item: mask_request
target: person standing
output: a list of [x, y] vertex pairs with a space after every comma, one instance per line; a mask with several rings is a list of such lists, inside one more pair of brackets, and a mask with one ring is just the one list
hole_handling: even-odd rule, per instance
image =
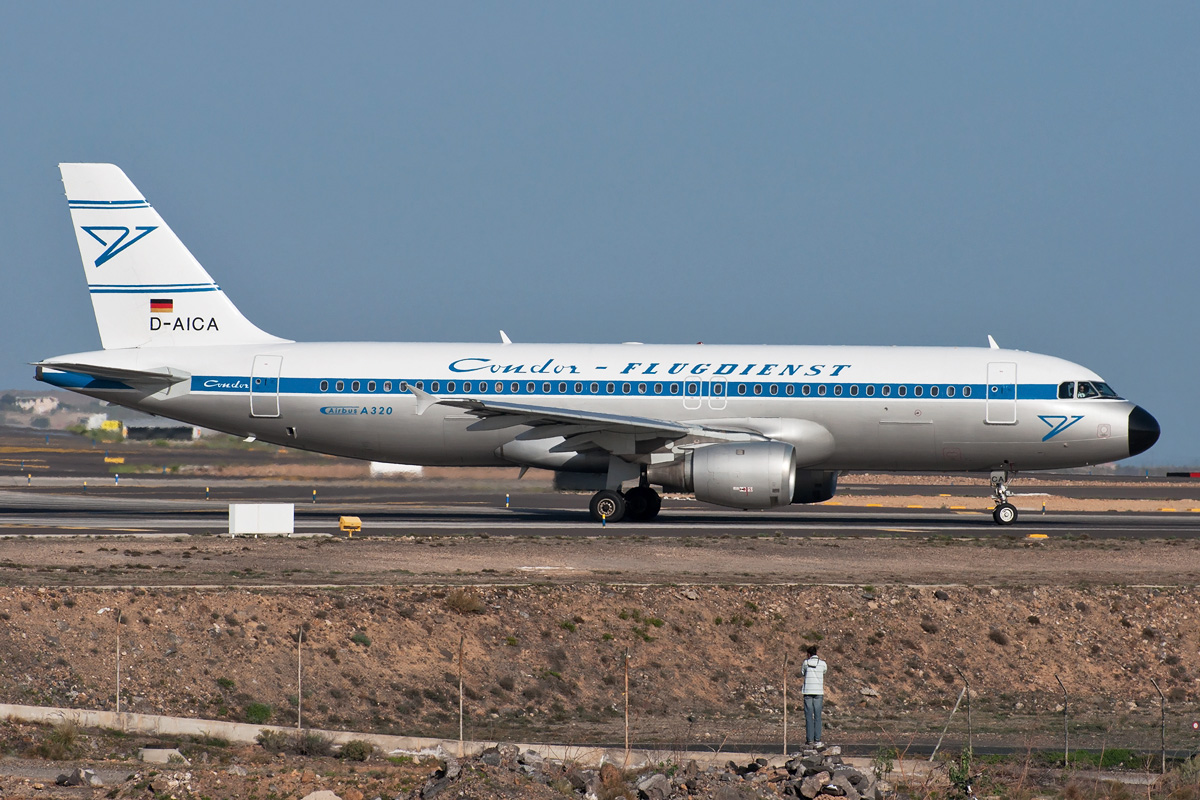
[[806, 744], [817, 747], [823, 747], [822, 736], [822, 720], [824, 685], [824, 678], [828, 664], [817, 656], [818, 649], [816, 645], [812, 645], [807, 648], [807, 657], [800, 668], [803, 681], [802, 690], [806, 729]]

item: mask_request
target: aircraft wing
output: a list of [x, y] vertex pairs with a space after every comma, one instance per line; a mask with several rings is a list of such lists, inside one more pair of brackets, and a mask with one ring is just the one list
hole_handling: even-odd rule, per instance
[[672, 442], [688, 438], [696, 442], [729, 441], [765, 441], [768, 437], [752, 432], [722, 429], [692, 423], [634, 416], [583, 411], [558, 407], [533, 405], [470, 397], [437, 397], [410, 385], [418, 400], [417, 413], [422, 414], [435, 404], [461, 409], [480, 419], [467, 430], [495, 430], [526, 425], [530, 429], [516, 436], [516, 440], [535, 440], [562, 437], [564, 441], [550, 448], [550, 452], [577, 452], [598, 449], [622, 456], [630, 456], [652, 452]]

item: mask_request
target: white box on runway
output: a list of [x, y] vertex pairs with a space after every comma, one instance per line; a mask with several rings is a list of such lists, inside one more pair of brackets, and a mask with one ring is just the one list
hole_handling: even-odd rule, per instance
[[294, 503], [261, 503], [255, 504], [241, 503], [229, 505], [229, 532], [231, 536], [242, 535], [292, 535], [294, 531]]

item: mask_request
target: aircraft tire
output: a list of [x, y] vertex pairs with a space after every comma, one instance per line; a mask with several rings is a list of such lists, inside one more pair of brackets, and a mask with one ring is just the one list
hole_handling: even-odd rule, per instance
[[609, 522], [618, 522], [625, 516], [627, 508], [626, 500], [619, 491], [603, 490], [593, 495], [589, 506], [591, 515], [596, 521]]
[[1006, 502], [997, 505], [993, 511], [993, 517], [995, 522], [1000, 525], [1004, 526], [1013, 524], [1017, 520], [1018, 514], [1017, 509], [1011, 504]]
[[655, 518], [661, 508], [661, 497], [652, 489], [648, 487], [635, 487], [625, 493], [626, 507], [626, 516], [633, 521], [648, 521]]

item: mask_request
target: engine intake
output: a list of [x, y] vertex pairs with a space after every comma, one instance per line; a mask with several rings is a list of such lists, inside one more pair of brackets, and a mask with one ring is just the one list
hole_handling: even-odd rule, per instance
[[786, 442], [758, 442], [717, 444], [691, 450], [680, 462], [650, 468], [647, 473], [650, 482], [661, 485], [668, 491], [692, 492], [700, 501], [741, 509], [761, 509], [787, 505], [792, 502], [796, 481], [795, 448]]

